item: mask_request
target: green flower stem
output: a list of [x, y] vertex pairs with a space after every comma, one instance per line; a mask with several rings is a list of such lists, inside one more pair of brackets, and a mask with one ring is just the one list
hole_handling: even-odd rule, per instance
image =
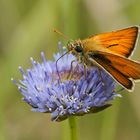
[[77, 134], [76, 121], [75, 117], [69, 117], [69, 122], [70, 130], [71, 140], [77, 140]]

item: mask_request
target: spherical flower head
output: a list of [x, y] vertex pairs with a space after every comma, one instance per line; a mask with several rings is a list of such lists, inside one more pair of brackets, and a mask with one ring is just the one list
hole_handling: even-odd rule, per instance
[[[107, 102], [120, 95], [115, 93], [114, 90], [116, 85], [113, 79], [105, 72], [93, 66], [84, 68], [83, 64], [79, 64], [75, 57], [71, 54], [64, 55], [60, 60], [59, 58], [62, 56], [61, 52], [54, 55], [54, 61], [47, 61], [43, 52], [41, 54], [42, 64], [36, 61], [31, 58], [32, 68], [28, 69], [24, 73], [23, 68], [19, 67], [20, 72], [22, 73], [23, 79], [18, 82], [13, 80], [24, 97], [23, 96], [23, 101], [27, 102], [28, 104], [32, 106], [32, 111], [38, 112], [51, 113], [52, 120], [57, 121], [61, 121], [71, 116], [81, 116], [85, 114], [93, 113], [101, 111], [110, 106]], [[62, 53], [66, 53], [64, 49], [61, 49]], [[59, 59], [58, 64], [56, 62]]]

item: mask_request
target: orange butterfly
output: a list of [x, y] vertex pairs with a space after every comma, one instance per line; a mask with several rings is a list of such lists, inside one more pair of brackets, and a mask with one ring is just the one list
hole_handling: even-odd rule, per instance
[[67, 46], [69, 51], [73, 53], [81, 62], [88, 66], [89, 64], [90, 66], [94, 65], [98, 66], [98, 67], [103, 69], [107, 72], [120, 84], [125, 88], [131, 92], [134, 85], [133, 81], [139, 80], [140, 78], [140, 63], [134, 61], [127, 58], [132, 54], [132, 53], [135, 47], [136, 40], [138, 35], [138, 27], [134, 26], [128, 28], [112, 32], [105, 33], [93, 36], [90, 37], [83, 40], [78, 40], [70, 42]]

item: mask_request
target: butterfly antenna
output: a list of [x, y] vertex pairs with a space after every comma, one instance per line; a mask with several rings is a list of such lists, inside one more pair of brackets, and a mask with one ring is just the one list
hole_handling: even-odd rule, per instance
[[61, 36], [66, 39], [69, 39], [69, 37], [65, 35], [61, 32], [58, 30], [54, 28], [53, 31]]

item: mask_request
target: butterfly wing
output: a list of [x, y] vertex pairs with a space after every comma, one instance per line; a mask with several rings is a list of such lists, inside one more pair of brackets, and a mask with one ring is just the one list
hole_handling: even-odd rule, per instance
[[109, 53], [98, 51], [97, 52], [91, 53], [89, 53], [89, 60], [94, 62], [95, 61], [110, 74], [122, 85], [129, 90], [131, 90], [133, 86], [133, 84], [132, 80], [139, 80], [140, 78], [140, 64], [136, 62], [126, 58], [116, 55]]
[[138, 27], [134, 26], [132, 27], [131, 27], [124, 29], [112, 32], [105, 33], [93, 36], [90, 37], [82, 41], [85, 48], [85, 50], [90, 51], [94, 50], [93, 51], [99, 50], [109, 52], [111, 53], [120, 55], [125, 57], [129, 57], [131, 54], [135, 46], [136, 41], [138, 33]]

